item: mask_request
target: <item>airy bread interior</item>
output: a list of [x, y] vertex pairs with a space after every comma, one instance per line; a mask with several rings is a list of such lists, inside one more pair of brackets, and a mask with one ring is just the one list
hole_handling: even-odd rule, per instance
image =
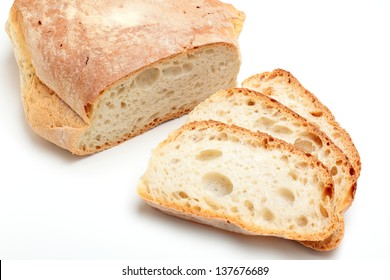
[[78, 144], [79, 149], [85, 151], [97, 150], [114, 142], [120, 142], [132, 135], [137, 134], [155, 126], [165, 120], [180, 116], [188, 112], [212, 93], [222, 88], [228, 88], [236, 84], [236, 78], [239, 68], [239, 59], [237, 51], [233, 48], [226, 45], [210, 45], [186, 52], [162, 61], [146, 68], [126, 78], [107, 89], [91, 112], [91, 126], [82, 136]]
[[333, 187], [331, 178], [325, 167], [316, 159], [305, 154], [291, 145], [261, 133], [254, 133], [241, 128], [211, 121], [189, 123], [174, 133], [154, 150], [147, 170], [138, 187], [138, 194], [152, 205], [180, 217], [186, 216], [214, 226], [230, 229], [226, 224], [232, 224], [248, 234], [274, 235], [297, 240], [322, 240], [330, 235], [334, 229], [337, 218], [333, 205]]

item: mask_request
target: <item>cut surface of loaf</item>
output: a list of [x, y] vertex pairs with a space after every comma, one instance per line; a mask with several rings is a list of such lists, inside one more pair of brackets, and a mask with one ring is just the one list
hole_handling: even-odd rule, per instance
[[245, 16], [231, 6], [215, 0], [159, 1], [99, 1], [95, 3], [88, 1], [48, 1], [16, 0], [11, 10], [7, 30], [14, 45], [14, 50], [21, 74], [22, 99], [27, 118], [34, 131], [61, 147], [79, 155], [90, 154], [111, 147], [139, 134], [165, 121], [185, 114], [209, 95], [220, 89], [234, 86], [240, 65], [240, 56], [237, 41]]
[[253, 235], [273, 235], [289, 239], [314, 241], [326, 239], [334, 230], [338, 220], [333, 203], [333, 184], [330, 174], [320, 161], [289, 144], [263, 133], [256, 133], [242, 128], [213, 121], [191, 122], [173, 133], [153, 151], [147, 170], [141, 179], [138, 188], [139, 195], [153, 206], [167, 213], [186, 219], [241, 233]]
[[277, 69], [271, 72], [266, 72], [250, 77], [243, 82], [242, 86], [265, 94], [280, 102], [311, 122], [315, 124], [346, 154], [352, 165], [357, 176], [359, 178], [361, 167], [360, 156], [348, 132], [340, 126], [328, 108], [319, 101], [317, 97], [303, 87], [295, 77], [290, 73], [281, 69]]
[[329, 170], [332, 176], [335, 187], [335, 201], [338, 210], [341, 214], [349, 207], [352, 202], [356, 184], [356, 178], [351, 172], [352, 167], [346, 156], [342, 152], [323, 132], [300, 116], [278, 102], [260, 93], [243, 88], [234, 88], [227, 90], [222, 90], [212, 95], [194, 109], [188, 116], [188, 122], [203, 120], [214, 120], [229, 124], [233, 124], [250, 130], [263, 132], [296, 146], [305, 152], [317, 157]]

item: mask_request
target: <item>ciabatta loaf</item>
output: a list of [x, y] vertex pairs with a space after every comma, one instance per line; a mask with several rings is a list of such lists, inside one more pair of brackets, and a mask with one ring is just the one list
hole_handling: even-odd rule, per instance
[[138, 186], [138, 194], [153, 206], [175, 216], [229, 230], [252, 235], [272, 235], [295, 240], [323, 240], [335, 230], [337, 223], [337, 216], [333, 202], [333, 184], [331, 176], [328, 171], [318, 159], [287, 143], [265, 134], [252, 132], [243, 128], [212, 121], [190, 122], [174, 132], [154, 150], [147, 169]]
[[242, 88], [234, 88], [227, 90], [223, 90], [212, 95], [207, 99], [196, 107], [189, 115], [188, 122], [203, 120], [214, 120], [229, 124], [233, 124], [254, 131], [264, 132], [300, 148], [305, 152], [317, 157], [330, 170], [335, 186], [335, 201], [339, 212], [342, 213], [348, 208], [352, 201], [355, 192], [356, 180], [356, 176], [349, 174], [352, 167], [346, 156], [342, 152], [326, 135], [315, 126], [308, 122], [303, 118], [280, 103], [260, 93]]
[[14, 45], [15, 54], [21, 73], [22, 98], [27, 118], [33, 130], [59, 146], [79, 155], [90, 154], [111, 147], [145, 131], [165, 121], [186, 114], [198, 103], [217, 90], [234, 86], [240, 65], [240, 57], [237, 39], [243, 25], [244, 15], [232, 6], [215, 0], [155, 1], [117, 0], [92, 1], [80, 0], [60, 1], [56, 0], [16, 0], [11, 10], [7, 27], [8, 33]]
[[295, 77], [290, 73], [281, 69], [277, 69], [271, 72], [265, 72], [261, 74], [255, 75], [245, 80], [242, 84], [243, 87], [258, 91], [271, 97], [277, 100], [311, 122], [317, 125], [347, 156], [353, 167], [351, 174], [355, 173], [359, 178], [361, 167], [360, 156], [350, 136], [346, 130], [342, 128], [328, 108], [320, 102], [317, 97], [303, 87]]

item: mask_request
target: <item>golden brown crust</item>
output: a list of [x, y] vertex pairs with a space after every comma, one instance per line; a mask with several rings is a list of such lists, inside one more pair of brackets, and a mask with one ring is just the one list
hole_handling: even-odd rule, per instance
[[332, 178], [324, 165], [314, 157], [306, 154], [302, 151], [283, 141], [261, 132], [255, 132], [233, 125], [228, 125], [212, 120], [207, 121], [203, 121], [187, 123], [179, 129], [171, 133], [167, 139], [161, 143], [156, 150], [169, 143], [174, 141], [184, 133], [193, 130], [201, 131], [203, 130], [214, 129], [219, 132], [226, 132], [229, 140], [230, 134], [235, 135], [231, 137], [239, 136], [240, 140], [254, 147], [265, 147], [272, 150], [273, 149], [284, 150], [304, 158], [310, 165], [318, 167], [324, 179], [324, 189], [327, 195], [324, 199], [326, 204], [326, 208], [329, 213], [329, 225], [327, 229], [322, 232], [315, 233], [310, 235], [302, 235], [295, 233], [283, 232], [275, 230], [270, 231], [253, 225], [244, 223], [241, 219], [235, 218], [219, 212], [199, 210], [183, 204], [175, 203], [153, 196], [148, 192], [147, 188], [142, 179], [138, 188], [138, 194], [150, 204], [157, 208], [176, 216], [190, 220], [194, 220], [221, 228], [221, 223], [225, 224], [225, 229], [231, 230], [235, 228], [233, 231], [254, 235], [270, 235], [283, 236], [284, 238], [304, 241], [316, 241], [326, 239], [335, 229], [338, 222], [338, 216], [335, 211], [333, 203], [333, 196], [334, 190]]
[[[350, 136], [346, 130], [341, 127], [329, 109], [323, 104], [319, 101], [317, 97], [301, 85], [299, 81], [289, 72], [282, 69], [277, 69], [270, 72], [266, 72], [259, 74], [253, 76], [247, 79], [242, 83], [244, 86], [248, 83], [260, 83], [268, 81], [271, 81], [276, 78], [281, 78], [292, 87], [298, 89], [303, 98], [307, 100], [316, 108], [318, 112], [321, 112], [322, 116], [334, 127], [335, 131], [339, 134], [344, 146], [343, 152], [346, 154], [351, 163], [353, 167], [351, 170], [351, 175], [356, 175], [356, 178], [358, 178], [360, 174], [361, 168], [361, 163], [359, 154]], [[262, 93], [272, 96], [272, 91], [268, 93], [266, 88]], [[354, 196], [356, 189], [356, 185], [355, 188], [351, 190], [351, 195]]]
[[105, 89], [123, 77], [127, 76], [145, 66], [184, 51], [208, 44], [218, 43], [237, 44], [237, 37], [244, 19], [244, 14], [236, 10], [230, 5], [224, 4], [216, 0], [164, 1], [119, 1], [107, 0], [94, 2], [78, 0], [67, 1], [47, 0], [43, 1], [23, 0], [16, 0], [11, 11], [11, 17], [15, 18], [20, 25], [37, 75], [41, 81], [51, 89], [75, 111], [85, 122], [89, 122], [88, 109]]

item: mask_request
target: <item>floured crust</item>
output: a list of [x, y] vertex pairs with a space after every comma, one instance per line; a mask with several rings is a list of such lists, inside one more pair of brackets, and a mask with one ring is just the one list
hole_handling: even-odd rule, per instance
[[215, 0], [163, 1], [150, 0], [144, 1], [115, 1], [111, 0], [97, 1], [85, 1], [77, 0], [67, 1], [47, 0], [43, 1], [23, 0], [16, 0], [10, 14], [10, 24], [14, 25], [16, 20], [24, 37], [36, 74], [42, 82], [55, 92], [63, 100], [86, 122], [90, 120], [89, 111], [90, 107], [104, 90], [118, 80], [145, 66], [189, 49], [207, 44], [222, 43], [237, 45], [237, 39], [245, 16], [231, 6]]
[[[254, 90], [258, 89], [263, 93], [272, 97], [273, 97], [273, 88], [264, 84], [275, 82], [276, 84], [281, 82], [277, 80], [282, 79], [283, 83], [285, 83], [296, 90], [299, 94], [298, 98], [302, 98], [302, 102], [309, 104], [311, 108], [315, 108], [315, 112], [321, 113], [321, 118], [325, 120], [333, 127], [335, 133], [339, 135], [340, 142], [334, 141], [343, 151], [347, 156], [354, 168], [354, 172], [358, 178], [361, 170], [361, 163], [359, 154], [348, 132], [340, 126], [331, 112], [326, 106], [319, 101], [317, 97], [301, 85], [299, 81], [289, 72], [282, 69], [277, 69], [270, 72], [266, 72], [252, 76], [247, 79], [242, 83], [243, 87], [247, 87]], [[329, 135], [332, 140], [334, 138]], [[342, 145], [338, 144], [341, 142]]]
[[186, 124], [178, 130], [170, 134], [168, 138], [164, 141], [155, 149], [153, 153], [157, 153], [164, 146], [169, 143], [174, 141], [187, 131], [195, 130], [200, 131], [212, 128], [219, 132], [226, 132], [229, 141], [230, 133], [245, 143], [254, 147], [266, 147], [270, 150], [275, 149], [281, 150], [298, 155], [306, 160], [309, 165], [313, 165], [317, 167], [321, 170], [321, 175], [326, 178], [324, 187], [329, 195], [324, 198], [326, 202], [326, 208], [329, 213], [329, 225], [327, 229], [321, 232], [310, 234], [299, 234], [292, 232], [284, 232], [275, 230], [269, 231], [262, 228], [260, 229], [253, 225], [244, 223], [242, 220], [216, 212], [203, 210], [200, 212], [195, 209], [184, 204], [172, 203], [159, 197], [154, 197], [148, 190], [148, 186], [144, 183], [148, 180], [144, 176], [140, 182], [138, 188], [138, 194], [151, 205], [165, 212], [181, 218], [206, 224], [236, 232], [253, 235], [267, 235], [280, 236], [284, 238], [298, 240], [309, 240], [313, 241], [322, 240], [330, 236], [337, 226], [338, 218], [333, 205], [333, 197], [334, 191], [332, 179], [324, 165], [314, 157], [306, 154], [302, 151], [280, 140], [260, 132], [253, 132], [237, 126], [225, 124], [210, 120], [206, 121], [194, 122]]

